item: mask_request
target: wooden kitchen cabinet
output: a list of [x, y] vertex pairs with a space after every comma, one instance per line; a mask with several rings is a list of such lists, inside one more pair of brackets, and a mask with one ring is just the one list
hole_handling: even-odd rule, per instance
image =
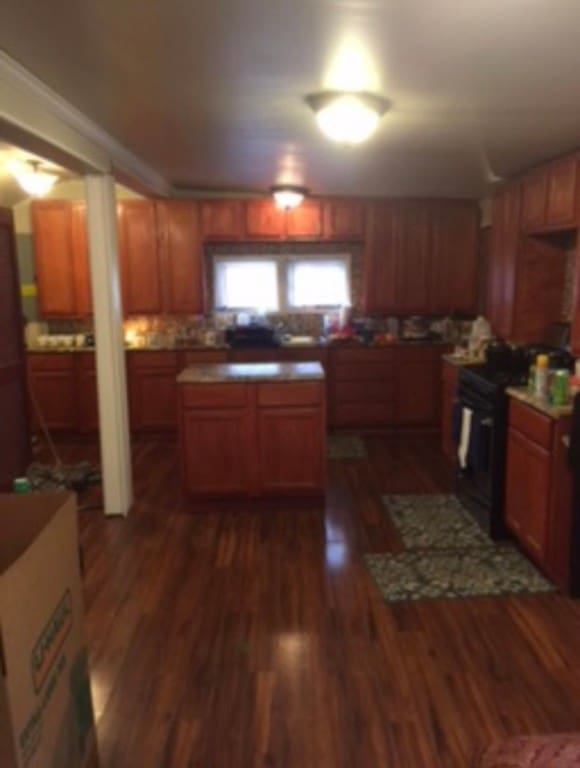
[[547, 552], [548, 530], [550, 510], [551, 473], [552, 419], [512, 399], [510, 403], [510, 425], [508, 431], [506, 477], [505, 515], [507, 525], [530, 555], [541, 565], [545, 562]]
[[159, 236], [160, 255], [159, 260], [159, 278], [162, 288], [162, 307], [164, 312], [172, 314], [203, 314], [205, 305], [204, 290], [203, 247], [199, 206], [196, 202], [171, 200], [173, 201], [157, 201], [156, 206], [157, 225]]
[[28, 373], [31, 401], [31, 411], [33, 424], [38, 429], [43, 422], [49, 429], [57, 431], [77, 431], [79, 422], [78, 413], [78, 388], [76, 374], [75, 353], [60, 353], [50, 354], [28, 354]]
[[331, 199], [323, 202], [323, 237], [330, 240], [357, 241], [364, 239], [365, 211], [364, 205], [361, 201], [344, 199]]
[[290, 239], [317, 239], [321, 237], [322, 233], [322, 215], [321, 204], [319, 200], [306, 199], [297, 207], [286, 211], [286, 237]]
[[441, 432], [440, 436], [442, 453], [451, 461], [454, 461], [456, 456], [456, 445], [453, 439], [453, 413], [456, 400], [459, 375], [459, 367], [449, 362], [443, 361], [441, 371]]
[[72, 206], [71, 231], [72, 240], [73, 268], [75, 287], [75, 296], [76, 314], [83, 316], [91, 316], [93, 311], [92, 302], [87, 226], [86, 217], [86, 207], [84, 203], [74, 202]]
[[245, 203], [245, 234], [248, 239], [256, 239], [277, 240], [285, 237], [286, 215], [285, 211], [281, 209], [270, 199], [252, 200]]
[[400, 347], [396, 350], [396, 364], [394, 422], [397, 426], [431, 428], [437, 428], [440, 419], [441, 385], [441, 363], [442, 347], [424, 346], [413, 346], [408, 348]]
[[578, 157], [574, 154], [551, 162], [548, 166], [547, 203], [546, 223], [550, 228], [563, 227], [577, 227], [579, 222], [579, 184]]
[[161, 314], [163, 304], [162, 300], [160, 255], [158, 246], [155, 204], [152, 200], [123, 200], [118, 205], [119, 253], [124, 315], [141, 314]]
[[177, 391], [176, 378], [180, 368], [179, 353], [171, 351], [136, 351], [128, 353], [128, 374], [131, 429], [137, 431], [158, 431], [175, 430], [177, 426]]
[[201, 201], [201, 223], [203, 239], [213, 241], [233, 241], [241, 239], [244, 234], [244, 221], [243, 200], [234, 200], [217, 199]]
[[532, 232], [543, 228], [546, 224], [548, 193], [548, 171], [546, 167], [540, 167], [525, 175], [521, 184], [522, 209], [521, 214], [521, 227], [524, 232]]
[[383, 429], [392, 425], [395, 406], [394, 400], [395, 350], [382, 348], [336, 348], [329, 351], [329, 422], [332, 427], [340, 428], [349, 427], [361, 427]]
[[44, 317], [76, 316], [77, 308], [72, 231], [72, 205], [69, 201], [44, 200], [31, 202], [31, 218], [39, 313]]
[[395, 211], [393, 203], [388, 201], [372, 201], [367, 206], [366, 234], [364, 268], [364, 293], [363, 300], [365, 311], [370, 314], [385, 314], [392, 311], [395, 306], [395, 276], [396, 272], [395, 251]]
[[477, 306], [478, 251], [479, 214], [476, 206], [471, 203], [458, 203], [445, 202], [430, 206], [431, 226], [428, 267], [429, 279], [429, 299], [431, 312], [438, 314], [447, 314], [452, 312], [475, 313]]
[[394, 242], [396, 267], [395, 268], [394, 305], [395, 311], [402, 314], [427, 313], [430, 306], [430, 264], [431, 260], [430, 247], [430, 212], [427, 206], [420, 202], [403, 202], [395, 204], [395, 235]]
[[95, 354], [91, 352], [77, 354], [75, 359], [76, 365], [76, 380], [78, 403], [78, 428], [81, 433], [95, 432], [99, 430], [99, 417]]

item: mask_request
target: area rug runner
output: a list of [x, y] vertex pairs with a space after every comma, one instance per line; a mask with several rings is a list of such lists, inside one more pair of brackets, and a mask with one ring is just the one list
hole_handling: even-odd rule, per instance
[[550, 592], [555, 588], [510, 542], [493, 542], [477, 525], [454, 495], [406, 495], [402, 496], [385, 496], [383, 500], [389, 515], [400, 534], [406, 550], [398, 554], [365, 554], [366, 564], [385, 601], [391, 602]]
[[367, 451], [363, 440], [360, 436], [353, 435], [327, 434], [326, 454], [328, 459], [363, 459], [367, 458]]

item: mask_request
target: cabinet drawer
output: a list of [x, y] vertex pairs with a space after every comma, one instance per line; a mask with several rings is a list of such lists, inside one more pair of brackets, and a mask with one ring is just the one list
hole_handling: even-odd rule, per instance
[[37, 354], [28, 354], [28, 364], [31, 371], [55, 371], [68, 370], [72, 371], [74, 367], [74, 353], [57, 353]]
[[394, 375], [394, 370], [393, 365], [389, 362], [375, 362], [373, 363], [365, 362], [358, 365], [342, 363], [339, 363], [334, 366], [334, 377], [337, 382], [341, 381], [345, 382], [352, 381], [379, 381], [392, 380]]
[[260, 384], [258, 387], [258, 405], [264, 407], [298, 405], [315, 405], [321, 402], [322, 398], [322, 385], [317, 382], [298, 382], [294, 383], [276, 383]]
[[335, 386], [335, 396], [337, 404], [352, 403], [389, 403], [393, 401], [394, 393], [394, 385], [392, 380], [388, 381], [372, 381], [338, 382]]
[[178, 353], [169, 351], [149, 351], [147, 352], [133, 352], [129, 353], [129, 362], [131, 367], [151, 369], [152, 368], [177, 368], [178, 360]]
[[182, 386], [182, 402], [185, 408], [217, 408], [221, 409], [234, 408], [242, 408], [246, 406], [248, 402], [248, 395], [246, 385], [234, 384], [191, 384]]
[[394, 350], [389, 348], [358, 348], [334, 348], [329, 351], [336, 363], [345, 363], [349, 362], [356, 363], [368, 362], [373, 363], [386, 363], [394, 361]]
[[514, 428], [537, 444], [542, 446], [547, 449], [551, 449], [552, 439], [553, 420], [547, 416], [539, 412], [532, 407], [512, 399], [510, 403], [509, 420], [509, 425]]

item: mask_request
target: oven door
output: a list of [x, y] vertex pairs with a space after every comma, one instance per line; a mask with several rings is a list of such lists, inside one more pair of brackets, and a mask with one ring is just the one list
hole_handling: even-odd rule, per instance
[[479, 524], [493, 539], [506, 538], [503, 511], [505, 464], [506, 415], [505, 395], [503, 391], [490, 389], [471, 382], [462, 382], [460, 377], [458, 396], [459, 408], [472, 410], [471, 431], [465, 467], [458, 469], [456, 492], [463, 505], [467, 508]]

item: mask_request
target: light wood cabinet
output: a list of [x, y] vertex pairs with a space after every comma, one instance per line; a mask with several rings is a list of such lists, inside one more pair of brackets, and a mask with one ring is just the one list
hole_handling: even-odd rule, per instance
[[285, 211], [277, 207], [273, 200], [266, 199], [248, 201], [245, 205], [245, 237], [251, 239], [279, 240], [285, 236], [286, 226], [286, 218]]
[[130, 421], [132, 429], [138, 431], [155, 431], [174, 430], [177, 425], [177, 389], [176, 380], [180, 367], [178, 352], [166, 351], [128, 352], [128, 371], [130, 402]]
[[49, 200], [31, 202], [31, 218], [39, 313], [44, 317], [69, 317], [77, 315], [78, 310], [76, 293], [72, 228], [72, 203], [65, 201]]
[[357, 241], [364, 239], [365, 211], [364, 203], [359, 200], [336, 199], [323, 201], [323, 237], [330, 240]]
[[210, 241], [235, 241], [243, 238], [244, 223], [243, 204], [241, 200], [214, 199], [201, 202], [201, 223], [203, 238]]
[[322, 217], [321, 204], [319, 200], [306, 199], [297, 207], [286, 211], [286, 237], [290, 239], [317, 239], [321, 237], [322, 233]]
[[160, 277], [161, 273], [154, 202], [150, 200], [125, 200], [118, 204], [119, 253], [124, 315], [141, 314], [158, 314], [162, 312], [163, 306]]

